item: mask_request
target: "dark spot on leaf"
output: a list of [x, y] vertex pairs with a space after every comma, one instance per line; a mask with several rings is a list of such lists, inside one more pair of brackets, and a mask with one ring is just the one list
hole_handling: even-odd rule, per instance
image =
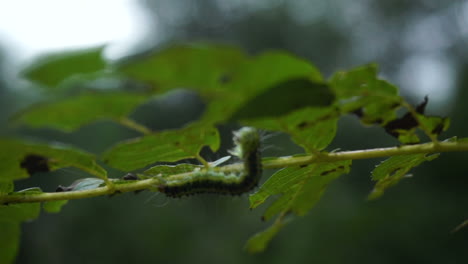
[[[384, 127], [386, 132], [391, 135], [397, 138], [398, 138], [400, 134], [395, 130], [397, 130], [401, 129], [402, 130], [409, 130], [418, 126], [418, 123], [414, 116], [409, 112], [408, 111], [405, 115], [400, 118], [396, 119], [393, 120], [387, 123]], [[425, 100], [415, 108], [415, 111], [420, 114], [424, 114], [426, 105], [427, 105], [428, 101], [428, 97], [427, 96], [423, 99]]]
[[178, 147], [182, 144], [178, 141], [177, 141], [173, 143], [175, 144], [174, 145]]
[[431, 132], [433, 134], [440, 135], [440, 132], [441, 134], [444, 128], [444, 119], [442, 119], [442, 122], [437, 125]]
[[310, 122], [302, 121], [304, 122], [299, 123], [297, 126], [298, 129], [304, 129], [309, 126], [310, 126]]
[[402, 105], [399, 103], [395, 103], [391, 105], [390, 108], [393, 109], [400, 107]]
[[132, 173], [127, 173], [126, 175], [121, 178], [124, 180], [139, 180], [139, 178], [136, 174]]
[[263, 215], [261, 218], [262, 223], [263, 222], [267, 221], [266, 220], [266, 219]]
[[303, 168], [308, 167], [308, 164], [303, 164], [305, 165], [301, 165], [298, 167]]
[[48, 165], [48, 158], [39, 155], [33, 154], [29, 154], [21, 161], [20, 166], [20, 167], [25, 169], [27, 170], [29, 175], [32, 175], [37, 172], [49, 172], [50, 170], [49, 166]]
[[324, 176], [328, 174], [336, 171], [336, 169], [332, 169], [332, 170], [325, 171], [320, 174], [322, 176]]
[[380, 118], [376, 119], [374, 121], [375, 124], [382, 124], [383, 122], [384, 121]]
[[[359, 108], [351, 112], [352, 113], [358, 117], [360, 119], [365, 119], [365, 114], [363, 108]], [[366, 123], [378, 124], [382, 124], [383, 122], [384, 121], [380, 118], [377, 119], [369, 121], [366, 121]]]
[[221, 84], [225, 84], [231, 81], [231, 76], [227, 74], [223, 74], [219, 79], [219, 81]]
[[364, 115], [363, 108], [359, 108], [351, 112], [354, 114], [359, 118], [362, 118]]
[[399, 167], [397, 168], [396, 168], [390, 171], [388, 175], [391, 176], [392, 176], [398, 172], [401, 168]]

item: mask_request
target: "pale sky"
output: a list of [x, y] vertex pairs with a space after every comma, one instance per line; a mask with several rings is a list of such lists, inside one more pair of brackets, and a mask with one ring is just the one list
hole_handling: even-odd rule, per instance
[[11, 56], [20, 61], [29, 60], [33, 56], [50, 51], [56, 51], [94, 46], [102, 44], [110, 44], [105, 54], [111, 57], [117, 57], [125, 51], [129, 46], [138, 42], [145, 33], [146, 27], [144, 11], [140, 10], [135, 0], [39, 0], [0, 0], [0, 43], [6, 43], [8, 50], [14, 49]]

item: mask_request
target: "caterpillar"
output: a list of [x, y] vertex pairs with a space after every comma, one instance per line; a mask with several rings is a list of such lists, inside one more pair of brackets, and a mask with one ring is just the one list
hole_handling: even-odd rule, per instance
[[167, 196], [176, 198], [179, 197], [205, 193], [214, 193], [226, 195], [239, 195], [247, 192], [256, 187], [260, 179], [262, 172], [260, 149], [260, 136], [258, 130], [252, 127], [245, 127], [233, 132], [233, 139], [235, 146], [229, 153], [240, 158], [243, 162], [244, 170], [239, 173], [226, 173], [218, 172], [213, 169], [202, 170], [194, 172], [191, 177], [183, 180], [166, 181], [162, 180], [163, 183], [158, 186], [158, 190]]

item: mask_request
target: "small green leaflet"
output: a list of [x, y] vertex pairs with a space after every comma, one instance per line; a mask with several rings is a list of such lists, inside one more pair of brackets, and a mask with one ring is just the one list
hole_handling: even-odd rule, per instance
[[302, 147], [309, 153], [324, 149], [326, 147], [331, 143], [335, 136], [337, 127], [337, 123], [339, 115], [334, 108], [325, 108], [307, 107], [290, 113], [286, 115], [274, 118], [253, 120], [246, 120], [245, 123], [249, 125], [268, 130], [281, 131], [289, 134], [296, 143]]
[[329, 82], [331, 87], [335, 92], [339, 101], [339, 107], [343, 113], [353, 112], [357, 114], [363, 123], [368, 124], [375, 124], [373, 123], [384, 124], [396, 117], [395, 110], [401, 105], [402, 99], [398, 94], [398, 88], [383, 80], [377, 78], [377, 69], [376, 65], [366, 65], [355, 68], [346, 72], [338, 72], [333, 75]]
[[43, 208], [46, 212], [51, 213], [58, 213], [61, 211], [62, 207], [68, 203], [68, 200], [59, 200], [57, 201], [52, 201], [43, 203]]
[[218, 130], [213, 127], [206, 127], [193, 125], [179, 130], [170, 130], [145, 136], [118, 144], [113, 147], [103, 155], [103, 159], [112, 167], [125, 171], [130, 171], [144, 167], [157, 162], [173, 162], [189, 158], [196, 158], [203, 146], [209, 146], [214, 152], [218, 149], [220, 144]]
[[423, 128], [431, 135], [436, 136], [436, 137], [449, 128], [450, 124], [450, 119], [436, 116], [430, 116], [418, 115], [417, 117]]
[[440, 154], [434, 154], [430, 155], [424, 154], [412, 154], [410, 155], [406, 155], [394, 156], [384, 161], [375, 168], [372, 172], [372, 179], [377, 182], [374, 187], [371, 193], [369, 194], [368, 199], [372, 200], [378, 198], [383, 195], [386, 189], [392, 186], [397, 184], [401, 179], [403, 179], [412, 168], [416, 167], [425, 161], [430, 161], [438, 157]]
[[14, 122], [27, 125], [34, 128], [49, 127], [68, 132], [74, 131], [80, 127], [95, 121], [104, 119], [113, 120], [117, 122], [126, 117], [139, 105], [149, 98], [147, 95], [142, 94], [119, 92], [115, 92], [107, 93], [87, 93], [73, 97], [50, 103], [46, 103], [32, 106], [16, 115]]
[[31, 174], [38, 172], [44, 172], [58, 169], [66, 167], [74, 167], [87, 172], [102, 179], [107, 178], [107, 172], [96, 163], [95, 157], [91, 154], [70, 147], [65, 145], [53, 144], [47, 145], [23, 142], [15, 139], [0, 139], [0, 160], [3, 160], [0, 164], [0, 182], [8, 182], [13, 180], [27, 178]]
[[47, 54], [39, 58], [35, 63], [31, 65], [23, 71], [22, 75], [31, 80], [54, 89], [65, 80], [71, 77], [75, 77], [79, 76], [82, 78], [88, 74], [95, 73], [102, 70], [107, 66], [102, 56], [104, 46], [97, 47], [88, 49], [73, 51], [56, 53], [52, 54]]
[[250, 238], [247, 242], [245, 247], [249, 253], [256, 253], [264, 251], [272, 239], [280, 230], [284, 224], [283, 222], [279, 221], [277, 221], [272, 225], [262, 232], [256, 234]]
[[260, 188], [258, 192], [250, 196], [250, 200], [251, 208], [254, 208], [265, 202], [267, 198], [273, 195], [282, 194], [279, 198], [268, 207], [263, 217], [264, 220], [268, 220], [277, 214], [278, 217], [271, 228], [254, 236], [248, 243], [248, 250], [254, 252], [264, 249], [269, 241], [285, 222], [286, 216], [291, 213], [295, 215], [302, 216], [315, 206], [321, 197], [329, 183], [341, 175], [350, 172], [351, 161], [342, 161], [330, 163], [317, 163], [302, 167], [294, 167], [282, 169], [269, 178]]

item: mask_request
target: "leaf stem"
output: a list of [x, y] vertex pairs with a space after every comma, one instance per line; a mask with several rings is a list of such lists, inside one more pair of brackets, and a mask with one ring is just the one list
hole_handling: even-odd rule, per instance
[[[332, 153], [324, 153], [308, 155], [267, 158], [262, 161], [262, 164], [265, 169], [271, 169], [305, 165], [320, 162], [331, 162], [345, 160], [352, 160], [376, 158], [401, 155], [423, 153], [454, 152], [468, 151], [468, 142], [439, 142], [436, 144], [432, 142], [427, 143], [394, 147], [349, 151], [344, 151]], [[159, 178], [153, 178], [125, 183], [114, 184], [112, 187], [108, 185], [101, 187], [89, 190], [49, 193], [29, 194], [20, 194], [16, 193], [0, 196], [0, 204], [21, 203], [42, 202], [60, 200], [67, 200], [80, 199], [112, 194], [121, 193], [154, 188], [159, 182]], [[224, 172], [233, 171], [239, 171], [243, 169], [243, 164], [239, 163], [215, 168]], [[191, 176], [191, 172], [169, 176], [169, 180], [182, 179]]]

